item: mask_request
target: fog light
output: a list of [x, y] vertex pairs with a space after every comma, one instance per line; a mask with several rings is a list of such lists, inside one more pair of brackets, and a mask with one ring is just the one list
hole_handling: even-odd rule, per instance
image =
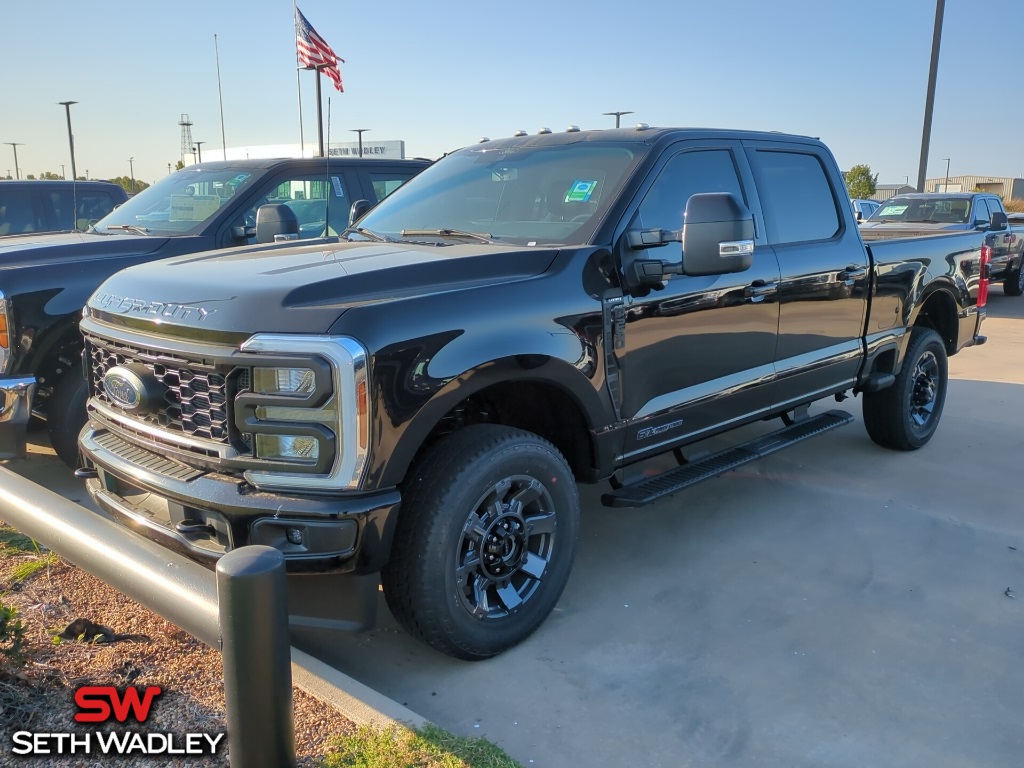
[[315, 437], [265, 434], [256, 434], [256, 446], [257, 456], [262, 459], [281, 460], [308, 463], [315, 463], [319, 457], [319, 442]]
[[303, 542], [303, 538], [301, 530], [296, 528], [287, 528], [286, 535], [288, 542], [295, 545], [301, 545]]
[[276, 396], [286, 395], [303, 396], [310, 394], [315, 390], [315, 376], [313, 370], [305, 368], [258, 368], [253, 368], [253, 389], [257, 394]]

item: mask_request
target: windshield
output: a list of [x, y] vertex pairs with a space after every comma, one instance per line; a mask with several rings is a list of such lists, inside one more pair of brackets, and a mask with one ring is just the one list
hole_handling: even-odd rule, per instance
[[200, 232], [230, 198], [252, 183], [261, 172], [229, 168], [207, 169], [192, 167], [172, 173], [131, 198], [94, 225], [97, 231], [107, 233], [123, 230], [164, 236], [194, 234]]
[[870, 221], [898, 221], [910, 223], [969, 223], [970, 200], [964, 198], [942, 197], [918, 198], [907, 198], [893, 197], [870, 216]]
[[447, 156], [419, 174], [358, 221], [359, 229], [348, 234], [351, 239], [379, 237], [417, 242], [484, 241], [522, 245], [586, 244], [639, 159], [634, 150], [619, 145], [579, 144], [536, 146], [469, 147]]

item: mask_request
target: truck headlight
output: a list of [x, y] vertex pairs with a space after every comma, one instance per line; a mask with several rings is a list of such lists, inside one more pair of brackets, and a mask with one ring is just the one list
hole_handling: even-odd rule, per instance
[[326, 491], [358, 488], [367, 462], [370, 418], [367, 396], [367, 353], [359, 343], [349, 337], [257, 334], [240, 346], [242, 357], [252, 360], [248, 385], [233, 399], [235, 427], [251, 442], [255, 458], [263, 466], [245, 471], [246, 480], [262, 490]]
[[312, 394], [315, 388], [315, 375], [313, 369], [303, 368], [264, 368], [258, 367], [253, 369], [253, 391], [261, 395], [284, 396], [306, 396]]
[[256, 434], [255, 444], [257, 457], [263, 459], [290, 461], [315, 464], [319, 457], [320, 443], [315, 438], [307, 436], [262, 434]]

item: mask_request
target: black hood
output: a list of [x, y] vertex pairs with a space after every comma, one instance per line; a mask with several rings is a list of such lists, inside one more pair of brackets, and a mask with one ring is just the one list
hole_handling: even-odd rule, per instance
[[163, 246], [168, 238], [129, 234], [106, 235], [94, 232], [68, 232], [61, 233], [13, 235], [0, 238], [0, 270], [36, 266], [53, 266], [93, 259], [151, 254]]
[[209, 333], [249, 334], [259, 332], [326, 333], [344, 310], [361, 305], [397, 302], [426, 294], [439, 294], [532, 277], [544, 272], [555, 258], [556, 250], [473, 244], [439, 246], [402, 243], [321, 243], [305, 245], [288, 244], [239, 248], [178, 257], [134, 266], [110, 277], [92, 296], [87, 304], [94, 314], [116, 324], [122, 317], [138, 327], [139, 321], [199, 329]]

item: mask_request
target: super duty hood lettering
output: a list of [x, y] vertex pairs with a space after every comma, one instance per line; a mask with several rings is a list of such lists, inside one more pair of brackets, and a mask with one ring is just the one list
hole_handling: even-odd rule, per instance
[[202, 322], [218, 311], [214, 308], [207, 308], [197, 304], [187, 304], [167, 302], [151, 301], [108, 293], [96, 293], [89, 303], [94, 308], [113, 313], [146, 316], [182, 321]]

